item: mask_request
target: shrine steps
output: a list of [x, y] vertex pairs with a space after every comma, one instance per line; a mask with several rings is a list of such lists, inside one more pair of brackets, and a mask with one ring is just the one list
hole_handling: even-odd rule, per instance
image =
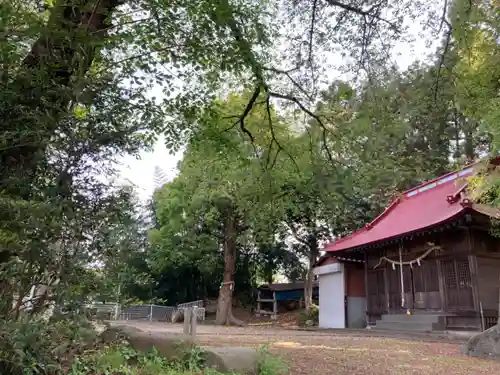
[[441, 314], [416, 314], [412, 315], [400, 314], [387, 314], [382, 316], [381, 319], [376, 321], [376, 325], [372, 328], [379, 330], [394, 331], [423, 332], [440, 332], [445, 330], [445, 315]]

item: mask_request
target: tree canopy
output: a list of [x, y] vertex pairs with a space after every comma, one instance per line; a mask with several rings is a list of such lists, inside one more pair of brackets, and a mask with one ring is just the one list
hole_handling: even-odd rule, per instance
[[[142, 300], [160, 298], [174, 304], [197, 298], [219, 297], [217, 323], [238, 323], [231, 311], [233, 293], [240, 301], [251, 300], [252, 289], [260, 283], [273, 281], [277, 274], [306, 281], [306, 307], [312, 305], [312, 268], [325, 242], [349, 233], [377, 215], [396, 194], [422, 181], [437, 176], [455, 166], [495, 152], [498, 147], [499, 131], [497, 4], [459, 0], [442, 2], [397, 0], [343, 2], [335, 0], [216, 1], [96, 0], [0, 0], [0, 116], [3, 125], [0, 140], [0, 318], [4, 321], [22, 316], [26, 300], [41, 284], [49, 289], [33, 300], [32, 316], [56, 302], [60, 305], [79, 305], [91, 298], [125, 300], [133, 296]], [[134, 191], [117, 183], [119, 158], [151, 150], [160, 135], [171, 153], [186, 148], [175, 179], [168, 183], [158, 170], [156, 191], [149, 208], [137, 203]], [[412, 24], [425, 23], [429, 41], [439, 41], [431, 53], [405, 68], [397, 67], [394, 47], [413, 43]], [[493, 172], [473, 183], [477, 200], [497, 205], [498, 177]]]

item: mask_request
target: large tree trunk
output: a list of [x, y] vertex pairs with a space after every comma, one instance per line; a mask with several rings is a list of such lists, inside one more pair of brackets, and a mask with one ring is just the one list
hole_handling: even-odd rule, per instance
[[226, 219], [224, 231], [224, 268], [223, 281], [219, 293], [215, 324], [221, 325], [228, 325], [232, 324], [241, 326], [243, 323], [234, 317], [232, 313], [232, 300], [234, 289], [234, 276], [236, 269], [236, 238], [237, 234], [234, 213], [232, 209], [228, 209]]
[[[11, 179], [22, 175], [24, 180], [34, 178], [38, 159], [42, 157], [48, 141], [56, 130], [59, 116], [67, 110], [67, 106], [71, 99], [70, 90], [65, 92], [64, 88], [70, 86], [72, 79], [85, 75], [94, 60], [97, 45], [101, 44], [109, 25], [109, 17], [124, 0], [57, 0], [53, 7], [47, 24], [40, 37], [34, 44], [23, 62], [22, 69], [11, 79], [13, 92], [19, 91], [17, 95], [12, 95], [12, 101], [0, 113], [1, 117], [8, 120], [3, 123], [3, 128], [10, 143], [0, 153], [0, 188], [9, 188], [12, 183]], [[24, 198], [30, 194], [30, 182], [24, 184], [20, 195]], [[35, 112], [46, 114], [52, 120], [39, 122]], [[19, 191], [19, 184], [14, 185]]]
[[313, 301], [312, 299], [313, 295], [313, 290], [314, 278], [313, 267], [316, 262], [318, 255], [318, 246], [316, 236], [310, 242], [310, 249], [308, 263], [308, 269], [307, 273], [304, 287], [304, 291], [305, 309], [307, 314], [310, 312]]
[[[13, 93], [9, 100], [0, 110], [4, 140], [0, 147], [0, 189], [4, 194], [12, 196], [14, 201], [19, 199], [27, 201], [32, 200], [32, 188], [40, 162], [45, 158], [45, 151], [50, 138], [56, 133], [60, 116], [66, 112], [72, 97], [72, 80], [85, 74], [93, 62], [96, 52], [96, 46], [102, 44], [102, 39], [106, 37], [106, 29], [110, 26], [109, 17], [124, 0], [57, 0], [52, 8], [48, 23], [24, 60], [20, 69], [15, 70], [11, 73], [6, 70], [2, 72], [3, 80], [0, 90]], [[0, 263], [5, 263], [11, 258], [13, 251], [9, 249], [0, 249]], [[9, 280], [0, 280], [3, 289], [8, 288]]]

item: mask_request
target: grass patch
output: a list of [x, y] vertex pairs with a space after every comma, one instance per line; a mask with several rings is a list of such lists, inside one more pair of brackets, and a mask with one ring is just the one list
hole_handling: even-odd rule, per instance
[[288, 368], [285, 363], [282, 357], [272, 355], [268, 350], [268, 346], [263, 346], [260, 350], [262, 358], [259, 367], [259, 375], [283, 375], [288, 373]]

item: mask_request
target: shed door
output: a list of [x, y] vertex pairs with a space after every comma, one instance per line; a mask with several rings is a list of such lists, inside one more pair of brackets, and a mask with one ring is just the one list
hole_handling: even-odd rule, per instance
[[319, 324], [320, 328], [345, 328], [345, 297], [344, 276], [344, 272], [335, 272], [333, 273], [323, 274], [319, 275]]

